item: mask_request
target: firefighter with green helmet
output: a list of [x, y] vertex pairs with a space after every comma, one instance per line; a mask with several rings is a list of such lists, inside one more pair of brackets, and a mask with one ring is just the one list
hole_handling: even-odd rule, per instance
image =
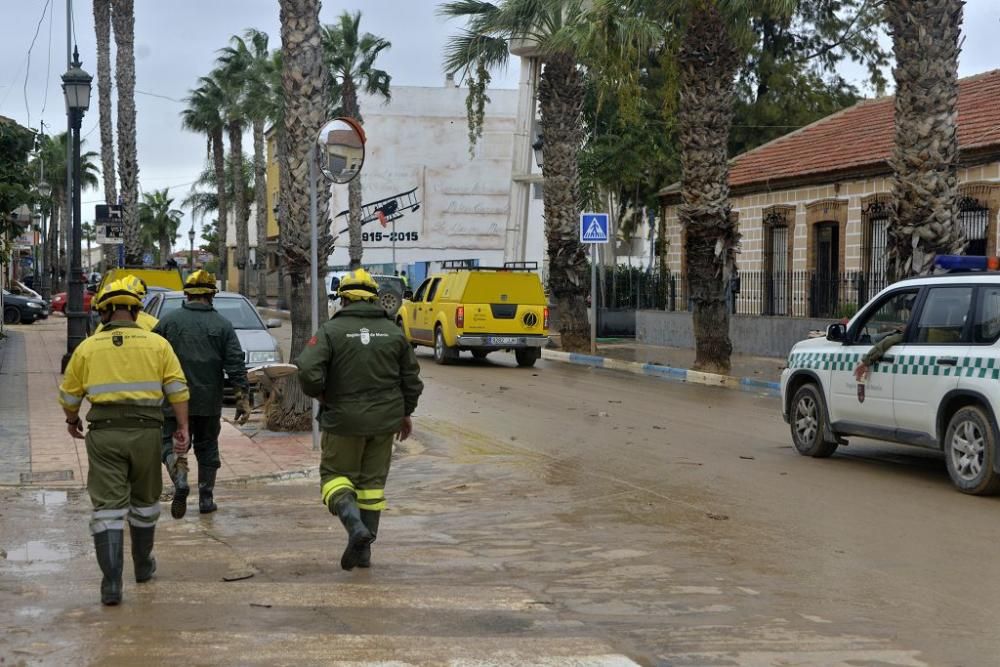
[[378, 532], [380, 515], [386, 504], [384, 489], [389, 470], [394, 436], [404, 441], [412, 431], [411, 417], [423, 389], [417, 359], [402, 332], [377, 302], [379, 286], [366, 270], [358, 269], [342, 279], [337, 291], [345, 306], [315, 333], [297, 359], [300, 383], [306, 394], [320, 400], [319, 422], [323, 433], [320, 471], [322, 503], [343, 523], [348, 535], [348, 544], [341, 557], [341, 568], [370, 567], [371, 545]]
[[78, 413], [85, 397], [90, 401], [86, 445], [89, 467], [87, 487], [94, 509], [90, 523], [98, 563], [102, 571], [101, 598], [104, 605], [117, 605], [122, 599], [124, 524], [129, 524], [135, 579], [138, 584], [151, 579], [157, 567], [152, 555], [162, 482], [159, 464], [164, 398], [173, 408], [175, 419], [171, 438], [176, 448], [186, 449], [188, 438], [188, 387], [180, 364], [169, 344], [162, 338], [140, 327], [135, 321], [143, 303], [131, 284], [124, 281], [111, 281], [96, 298], [94, 306], [107, 320], [103, 329], [81, 342], [68, 363], [59, 394], [71, 437], [84, 438], [82, 421]]
[[[214, 489], [218, 470], [221, 466], [218, 439], [220, 432], [225, 377], [236, 387], [236, 420], [245, 424], [250, 412], [247, 377], [243, 351], [232, 324], [213, 308], [213, 298], [217, 291], [215, 275], [203, 270], [197, 270], [188, 275], [183, 288], [187, 300], [177, 309], [163, 316], [153, 330], [168, 341], [176, 353], [187, 377], [191, 395], [190, 420], [191, 439], [198, 465], [199, 511], [203, 514], [215, 512]], [[190, 487], [188, 481], [186, 451], [177, 455], [171, 446], [169, 433], [173, 427], [173, 417], [168, 411], [163, 436], [162, 458], [175, 488], [170, 514], [177, 520], [185, 515]]]

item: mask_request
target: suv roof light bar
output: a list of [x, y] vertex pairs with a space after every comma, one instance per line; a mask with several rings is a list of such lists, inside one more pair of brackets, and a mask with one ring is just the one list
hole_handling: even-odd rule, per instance
[[935, 265], [939, 268], [946, 271], [951, 272], [988, 271], [995, 271], [1000, 270], [1000, 257], [971, 256], [953, 255], [938, 255], [935, 259]]

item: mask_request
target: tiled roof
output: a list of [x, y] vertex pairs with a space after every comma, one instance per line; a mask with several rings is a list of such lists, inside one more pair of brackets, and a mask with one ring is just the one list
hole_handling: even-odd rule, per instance
[[[894, 138], [894, 97], [862, 102], [738, 156], [730, 162], [730, 187], [744, 191], [755, 190], [766, 184], [770, 190], [781, 182], [876, 168], [888, 169], [887, 161], [891, 155]], [[961, 152], [1000, 146], [1000, 69], [959, 80], [958, 104], [958, 138]], [[671, 188], [660, 193], [669, 196]]]

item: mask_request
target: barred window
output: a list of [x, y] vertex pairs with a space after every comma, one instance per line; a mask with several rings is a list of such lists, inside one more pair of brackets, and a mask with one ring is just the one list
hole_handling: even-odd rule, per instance
[[987, 236], [989, 224], [989, 209], [978, 200], [971, 197], [962, 197], [959, 201], [959, 210], [958, 225], [967, 242], [965, 254], [971, 256], [985, 256], [987, 252]]

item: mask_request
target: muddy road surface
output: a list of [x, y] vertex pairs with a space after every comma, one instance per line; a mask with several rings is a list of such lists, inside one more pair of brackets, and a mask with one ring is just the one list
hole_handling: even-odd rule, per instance
[[157, 534], [158, 574], [150, 584], [134, 585], [127, 563], [124, 605], [103, 609], [98, 602], [99, 575], [87, 530], [89, 503], [83, 490], [0, 487], [0, 664], [451, 665], [899, 665], [1000, 665], [1000, 569], [994, 556], [1000, 538], [1000, 500], [963, 496], [952, 489], [940, 457], [929, 452], [856, 441], [827, 461], [795, 455], [776, 399], [738, 391], [694, 386], [543, 362], [534, 370], [516, 369], [508, 357], [439, 368], [421, 351], [425, 390], [413, 439], [397, 450], [386, 494], [389, 501], [369, 571], [342, 572], [338, 566], [344, 531], [321, 505], [316, 475], [279, 483], [231, 484], [218, 490], [219, 513], [173, 521], [165, 510]]

